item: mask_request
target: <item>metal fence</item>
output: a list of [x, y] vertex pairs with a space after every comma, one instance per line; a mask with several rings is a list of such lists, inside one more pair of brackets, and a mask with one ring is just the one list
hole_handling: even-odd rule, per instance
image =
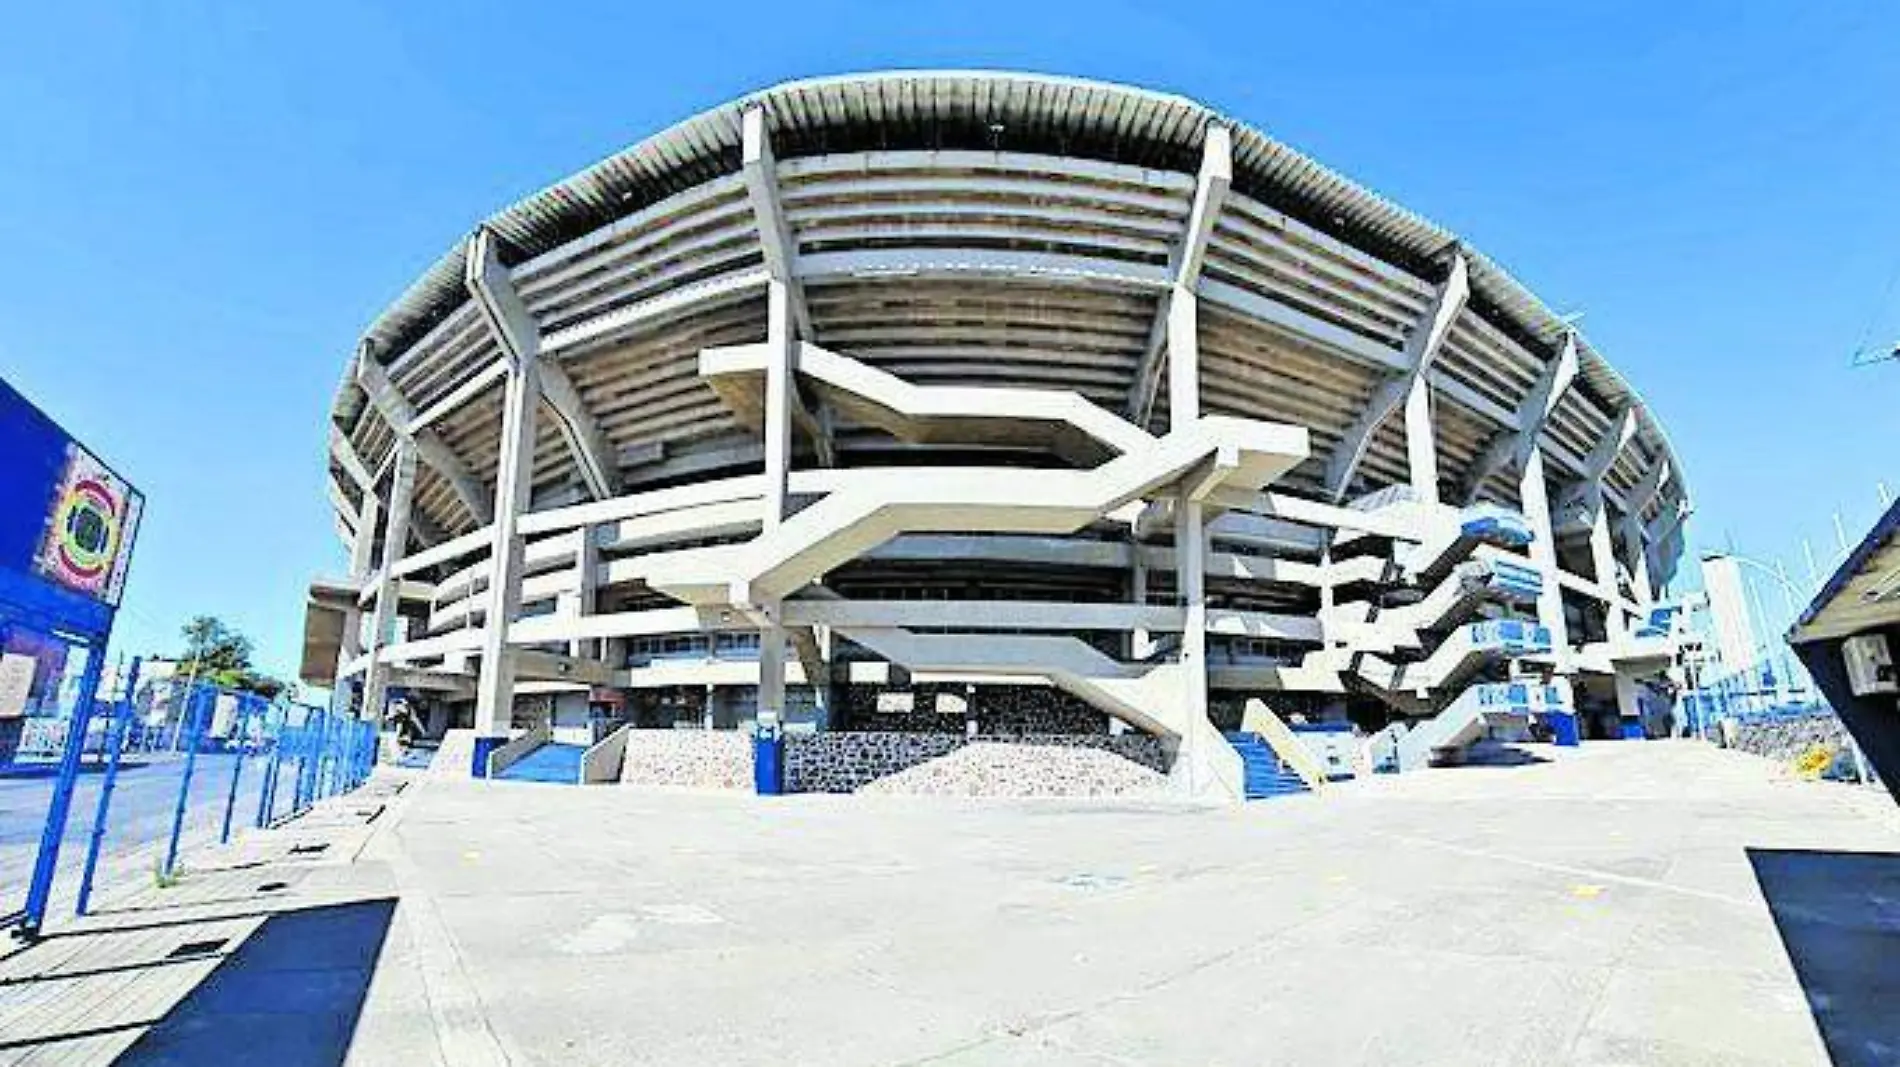
[[[44, 719], [22, 742], [20, 760], [46, 762], [43, 791], [68, 790], [70, 813], [51, 859], [43, 846], [35, 867], [52, 862], [53, 908], [69, 901], [78, 915], [93, 911], [95, 894], [153, 884], [166, 885], [184, 875], [184, 859], [195, 847], [234, 840], [245, 828], [273, 825], [303, 813], [320, 799], [352, 790], [364, 782], [373, 768], [378, 737], [371, 723], [318, 708], [175, 678], [140, 688], [130, 679], [118, 686], [118, 699], [99, 702], [88, 717], [73, 713]], [[79, 758], [63, 760], [75, 747]]]

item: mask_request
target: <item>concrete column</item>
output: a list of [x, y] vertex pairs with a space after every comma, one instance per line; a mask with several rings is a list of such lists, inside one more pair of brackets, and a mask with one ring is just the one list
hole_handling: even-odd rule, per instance
[[1632, 519], [1625, 522], [1623, 530], [1625, 551], [1630, 560], [1633, 599], [1640, 605], [1647, 605], [1653, 601], [1655, 593], [1651, 583], [1646, 542], [1642, 533], [1640, 519]]
[[[1205, 574], [1207, 538], [1203, 505], [1183, 491], [1177, 499], [1175, 511], [1176, 574], [1185, 616], [1179, 658], [1184, 677], [1184, 704], [1188, 722], [1206, 718], [1208, 706]], [[1177, 432], [1200, 418], [1197, 302], [1192, 290], [1177, 286], [1168, 315], [1170, 430]], [[1191, 730], [1184, 734], [1178, 758], [1188, 760], [1190, 791], [1197, 792], [1203, 787], [1201, 763], [1207, 755], [1199, 751], [1198, 732]]]
[[1608, 635], [1612, 640], [1629, 630], [1629, 621], [1626, 614], [1619, 605], [1617, 594], [1616, 567], [1608, 525], [1607, 508], [1599, 504], [1592, 524], [1590, 542], [1593, 571], [1597, 582], [1608, 598], [1605, 605]]
[[1643, 739], [1643, 728], [1639, 686], [1634, 675], [1624, 670], [1617, 670], [1614, 675], [1615, 692], [1620, 723], [1620, 736], [1626, 739]]
[[510, 733], [516, 669], [507, 642], [508, 628], [520, 609], [525, 547], [518, 521], [528, 508], [533, 479], [535, 423], [540, 397], [538, 370], [533, 360], [524, 360], [509, 372], [506, 382], [492, 529], [491, 570], [481, 647], [482, 661], [477, 683], [475, 721], [477, 772], [485, 766], [487, 753]]
[[[792, 409], [797, 341], [792, 290], [786, 281], [775, 279], [768, 283], [767, 366], [765, 390], [764, 492], [761, 537], [769, 537], [785, 518], [792, 443]], [[783, 715], [785, 703], [786, 634], [779, 620], [780, 605], [776, 601], [756, 606], [762, 618], [757, 712]]]
[[[1145, 606], [1148, 602], [1148, 569], [1139, 538], [1134, 536], [1132, 529], [1130, 541], [1132, 557], [1130, 603], [1136, 606]], [[1151, 632], [1146, 626], [1134, 628], [1130, 636], [1130, 657], [1135, 660], [1145, 660], [1155, 652], [1155, 643]]]
[[381, 659], [382, 650], [393, 641], [400, 599], [400, 579], [392, 572], [402, 558], [408, 535], [417, 460], [416, 448], [412, 438], [398, 437], [392, 466], [390, 502], [384, 536], [383, 558], [369, 636], [369, 650], [372, 657], [365, 675], [362, 716], [373, 723], [382, 724], [389, 668]]
[[1558, 583], [1558, 564], [1541, 448], [1533, 448], [1526, 456], [1521, 473], [1520, 494], [1523, 512], [1532, 530], [1533, 537], [1529, 555], [1542, 574], [1542, 587], [1537, 606], [1538, 622], [1550, 630], [1553, 658], [1560, 673], [1570, 673], [1571, 651], [1562, 605], [1561, 589]]
[[1431, 415], [1431, 389], [1427, 373], [1418, 373], [1411, 381], [1405, 401], [1405, 436], [1411, 484], [1421, 500], [1432, 503], [1439, 503], [1438, 476], [1434, 430]]
[[1205, 588], [1205, 567], [1206, 535], [1203, 505], [1182, 495], [1178, 500], [1175, 536], [1177, 559], [1177, 574], [1184, 611], [1184, 624], [1179, 661], [1187, 668], [1187, 694], [1190, 713], [1206, 714], [1208, 699], [1206, 667], [1207, 641], [1206, 630], [1207, 612]]
[[1333, 536], [1332, 531], [1323, 531], [1319, 558], [1320, 582], [1319, 589], [1320, 609], [1319, 616], [1322, 621], [1322, 648], [1330, 649], [1342, 644], [1331, 631], [1337, 604], [1337, 592], [1335, 586], [1330, 548]]
[[[375, 545], [381, 514], [380, 502], [371, 486], [365, 488], [352, 543], [350, 574], [353, 586], [361, 588], [373, 571]], [[333, 713], [342, 714], [349, 710], [347, 667], [362, 654], [364, 648], [363, 615], [355, 597], [345, 611], [330, 705]]]
[[1168, 310], [1168, 382], [1170, 394], [1170, 430], [1177, 430], [1199, 418], [1201, 413], [1198, 365], [1198, 301], [1192, 289], [1184, 286], [1176, 286]]
[[[576, 531], [575, 591], [567, 605], [572, 616], [577, 619], [594, 614], [597, 610], [598, 541], [595, 527], [587, 525]], [[603, 641], [595, 640], [575, 640], [569, 642], [569, 654], [577, 658], [597, 659], [601, 657]]]

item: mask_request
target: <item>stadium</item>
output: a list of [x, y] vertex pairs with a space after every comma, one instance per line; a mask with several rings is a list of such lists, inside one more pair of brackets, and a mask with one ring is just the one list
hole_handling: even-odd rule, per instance
[[1483, 737], [1638, 737], [1667, 701], [1680, 621], [1662, 601], [1682, 551], [1689, 489], [1658, 419], [1581, 332], [1460, 238], [1220, 112], [1180, 96], [1062, 77], [988, 72], [889, 72], [787, 83], [702, 112], [481, 221], [371, 324], [350, 356], [329, 417], [328, 488], [349, 571], [311, 585], [303, 678], [439, 749], [435, 772], [706, 785], [748, 780], [749, 732], [785, 730], [788, 789], [853, 790], [982, 745], [1033, 792], [1104, 788], [1099, 759], [1120, 760], [1181, 795], [1226, 801], [1321, 785], [1333, 776], [1446, 762]]

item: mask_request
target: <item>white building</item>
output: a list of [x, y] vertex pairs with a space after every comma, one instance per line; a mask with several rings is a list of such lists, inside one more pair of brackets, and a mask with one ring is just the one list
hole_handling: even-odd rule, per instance
[[1636, 681], [1670, 662], [1672, 629], [1652, 610], [1678, 565], [1688, 489], [1659, 423], [1597, 349], [1496, 265], [1452, 235], [1231, 118], [1179, 96], [1042, 75], [901, 72], [783, 84], [693, 117], [486, 219], [367, 328], [330, 412], [329, 485], [349, 574], [314, 585], [305, 680], [356, 687], [372, 710], [397, 686], [445, 725], [473, 729], [481, 756], [553, 703], [555, 738], [580, 735], [588, 714], [646, 725], [742, 725], [762, 706], [817, 728], [863, 730], [895, 692], [917, 707], [956, 693], [1069, 730], [1134, 730], [1163, 740], [1174, 780], [1192, 794], [1239, 795], [1241, 766], [1223, 733], [1266, 714], [1437, 725], [1384, 743], [1407, 763], [1511, 713], [1636, 704]]

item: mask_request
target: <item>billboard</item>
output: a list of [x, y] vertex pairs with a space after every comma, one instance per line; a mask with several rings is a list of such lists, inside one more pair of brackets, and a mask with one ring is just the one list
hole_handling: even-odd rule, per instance
[[46, 624], [68, 624], [92, 631], [121, 599], [143, 507], [143, 495], [5, 382], [0, 380], [0, 608], [11, 607]]

